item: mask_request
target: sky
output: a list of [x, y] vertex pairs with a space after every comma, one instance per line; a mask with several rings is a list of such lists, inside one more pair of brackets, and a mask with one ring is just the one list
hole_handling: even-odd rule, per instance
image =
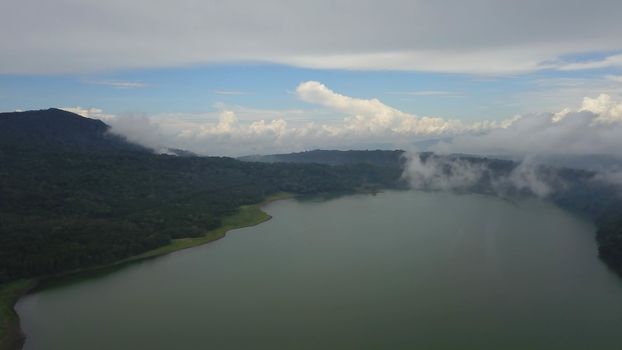
[[545, 154], [620, 154], [622, 143], [622, 0], [521, 0], [353, 1], [231, 0], [227, 1], [193, 0], [163, 1], [147, 0], [3, 0], [0, 5], [0, 112], [58, 107], [107, 122], [115, 132], [160, 151], [169, 147], [182, 148], [206, 155], [235, 155], [298, 151], [319, 148], [415, 148], [426, 140], [440, 140], [432, 149], [441, 152]]

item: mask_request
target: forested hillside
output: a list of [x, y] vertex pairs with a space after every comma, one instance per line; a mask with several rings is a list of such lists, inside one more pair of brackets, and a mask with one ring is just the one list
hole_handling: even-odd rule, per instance
[[[401, 172], [398, 168], [383, 168], [362, 164], [334, 167], [316, 164], [272, 164], [244, 162], [229, 158], [209, 157], [177, 157], [138, 151], [133, 145], [127, 148], [81, 151], [70, 151], [72, 142], [93, 144], [79, 138], [59, 142], [61, 148], [4, 145], [0, 149], [0, 265], [0, 283], [20, 278], [54, 273], [111, 262], [167, 244], [174, 238], [198, 236], [220, 225], [222, 218], [235, 212], [240, 205], [259, 202], [268, 195], [278, 192], [302, 194], [332, 193], [354, 191], [362, 188], [399, 187]], [[96, 126], [95, 133], [106, 132], [96, 120], [86, 120], [89, 127]], [[102, 140], [122, 141], [102, 134]]]
[[135, 152], [150, 153], [151, 151], [141, 146], [127, 142], [122, 137], [108, 132], [111, 128], [101, 121], [82, 117], [73, 113], [58, 109], [52, 108], [51, 109], [8, 113], [0, 113], [0, 148], [5, 151], [13, 149], [46, 150], [66, 151], [101, 152], [130, 151]]
[[285, 191], [300, 194], [353, 191], [365, 187], [398, 187], [401, 172], [397, 169], [358, 165], [334, 167], [319, 165], [247, 163], [228, 158], [202, 157], [185, 157], [132, 153], [121, 154], [95, 153], [50, 153], [12, 150], [0, 152], [0, 240], [0, 280], [5, 281], [110, 262], [166, 244], [173, 238], [193, 237], [219, 226], [221, 218], [234, 212], [241, 205], [259, 202], [269, 194]]
[[[199, 236], [220, 225], [223, 218], [234, 213], [240, 205], [259, 203], [268, 195], [280, 192], [299, 194], [342, 193], [364, 189], [407, 188], [402, 175], [406, 161], [402, 151], [317, 151], [260, 157], [245, 157], [243, 161], [230, 158], [158, 155], [109, 133], [109, 127], [100, 121], [84, 118], [68, 112], [52, 109], [44, 111], [0, 114], [0, 228], [0, 283], [22, 278], [50, 274], [112, 262], [165, 245], [175, 238]], [[563, 207], [590, 217], [597, 223], [600, 257], [618, 272], [622, 271], [622, 201], [615, 186], [596, 180], [595, 173], [582, 170], [543, 168], [540, 174], [554, 180], [556, 190], [548, 198]], [[486, 167], [486, 175], [464, 190], [498, 195], [498, 179], [507, 176], [519, 165], [515, 162], [468, 156], [440, 156], [426, 153], [418, 155], [423, 162], [445, 158], [442, 174], [458, 170], [450, 165], [456, 161]], [[504, 190], [505, 195], [519, 196], [530, 195], [529, 191], [509, 187]]]

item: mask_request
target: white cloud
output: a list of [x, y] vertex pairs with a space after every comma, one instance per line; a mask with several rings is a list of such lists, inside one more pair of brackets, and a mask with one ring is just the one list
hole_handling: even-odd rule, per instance
[[475, 154], [504, 155], [581, 155], [600, 154], [619, 155], [622, 148], [622, 104], [612, 100], [610, 96], [602, 94], [595, 98], [585, 97], [580, 107], [574, 108], [565, 108], [557, 113], [533, 114], [525, 115], [518, 119], [510, 127], [493, 129], [485, 133], [476, 135], [472, 134], [458, 135], [450, 141], [442, 143], [436, 146], [435, 150], [441, 152], [461, 152]]
[[319, 82], [311, 81], [301, 83], [295, 91], [301, 100], [329, 109], [320, 113], [343, 114], [341, 121], [319, 122], [313, 120], [314, 111], [292, 110], [277, 111], [248, 109], [234, 106], [216, 105], [221, 110], [217, 113], [191, 114], [164, 114], [152, 116], [131, 114], [109, 115], [99, 109], [75, 107], [65, 109], [87, 117], [101, 119], [112, 125], [112, 131], [125, 136], [131, 141], [159, 150], [169, 147], [186, 149], [200, 154], [219, 155], [238, 155], [256, 153], [286, 152], [317, 148], [361, 148], [388, 147], [409, 147], [416, 139], [460, 134], [467, 132], [481, 132], [493, 129], [510, 127], [517, 119], [513, 118], [501, 122], [485, 121], [469, 124], [457, 120], [426, 116], [422, 117], [400, 111], [383, 103], [377, 99], [361, 99], [338, 94]]
[[585, 96], [597, 96], [603, 94], [609, 95], [613, 99], [622, 100], [622, 87], [619, 82], [607, 77], [599, 76], [582, 76], [571, 78], [542, 78], [529, 81], [529, 85], [523, 90], [509, 96], [501, 97], [501, 99], [519, 106], [517, 112], [526, 114], [536, 111], [544, 112], [545, 111], [555, 112], [560, 111], [572, 104], [582, 101]]
[[609, 95], [602, 94], [595, 98], [584, 97], [581, 109], [578, 111], [587, 111], [592, 113], [596, 116], [593, 120], [598, 123], [604, 123], [608, 124], [618, 122], [622, 122], [622, 103], [617, 103], [613, 101]]
[[314, 81], [302, 82], [297, 88], [296, 92], [299, 98], [306, 102], [320, 105], [348, 115], [342, 124], [343, 132], [349, 131], [360, 134], [410, 135], [436, 135], [460, 133], [470, 131], [481, 131], [499, 127], [504, 127], [509, 121], [497, 122], [486, 121], [472, 124], [465, 124], [459, 120], [428, 116], [422, 117], [400, 111], [383, 103], [377, 99], [359, 99], [336, 93], [321, 83]]
[[[217, 113], [189, 114], [133, 115], [123, 114], [114, 116], [95, 108], [74, 107], [65, 109], [87, 117], [101, 119], [110, 124], [113, 131], [125, 136], [130, 140], [157, 149], [168, 147], [185, 149], [204, 155], [240, 155], [258, 153], [290, 152], [318, 148], [354, 149], [359, 148], [401, 148], [410, 149], [415, 141], [434, 138], [446, 139], [432, 149], [438, 152], [501, 155], [576, 155], [605, 154], [618, 155], [622, 149], [622, 104], [604, 93], [594, 98], [585, 97], [580, 105], [574, 108], [568, 107], [556, 113], [518, 115], [503, 121], [481, 121], [472, 123], [432, 116], [420, 116], [404, 112], [385, 104], [377, 99], [361, 99], [337, 93], [320, 82], [308, 81], [300, 84], [296, 90], [297, 97], [304, 101], [324, 108], [320, 113], [341, 114], [343, 119], [335, 121], [335, 117], [322, 121], [314, 120], [315, 110], [258, 110], [219, 104]], [[529, 172], [520, 175], [527, 180]]]
[[572, 70], [619, 66], [621, 55], [615, 54], [598, 61], [566, 62], [563, 58], [578, 54], [601, 52], [619, 53], [622, 49], [622, 25], [619, 19], [622, 3], [617, 0], [599, 0], [569, 3], [565, 0], [531, 0], [515, 1], [471, 0], [467, 4], [459, 0], [436, 1], [388, 0], [327, 0], [305, 1], [273, 0], [256, 1], [246, 0], [212, 1], [180, 0], [176, 1], [126, 0], [30, 0], [0, 2], [0, 42], [4, 51], [0, 58], [0, 73], [16, 74], [59, 73], [75, 73], [124, 69], [166, 67], [225, 62], [261, 62], [280, 63], [305, 67], [377, 70], [391, 69], [483, 74], [499, 74], [518, 73], [550, 68]]

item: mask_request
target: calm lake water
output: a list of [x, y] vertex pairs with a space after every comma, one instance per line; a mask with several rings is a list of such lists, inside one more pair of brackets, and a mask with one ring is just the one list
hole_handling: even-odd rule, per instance
[[387, 192], [376, 196], [356, 195], [325, 201], [278, 201], [264, 208], [274, 218], [261, 225], [230, 232], [225, 239], [210, 244], [127, 266], [114, 272], [68, 282], [28, 295], [16, 305], [27, 337], [25, 349], [57, 350], [88, 349], [433, 349], [619, 349], [622, 345], [622, 282], [597, 259], [593, 225], [537, 199], [514, 203], [487, 196], [413, 192]]

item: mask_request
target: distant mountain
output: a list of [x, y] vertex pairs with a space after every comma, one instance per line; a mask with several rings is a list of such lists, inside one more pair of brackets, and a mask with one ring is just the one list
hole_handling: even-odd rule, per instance
[[313, 150], [304, 152], [283, 154], [243, 156], [237, 159], [245, 161], [249, 161], [271, 163], [311, 163], [331, 165], [340, 165], [363, 164], [385, 167], [400, 168], [404, 164], [405, 160], [402, 156], [405, 152], [401, 150], [352, 150], [348, 151], [328, 150]]
[[20, 112], [0, 113], [0, 147], [4, 148], [19, 149], [49, 150], [86, 151], [94, 152], [113, 151], [152, 152], [147, 148], [128, 142], [123, 137], [109, 133], [110, 127], [102, 121], [83, 117], [77, 114], [54, 108], [50, 109]]

